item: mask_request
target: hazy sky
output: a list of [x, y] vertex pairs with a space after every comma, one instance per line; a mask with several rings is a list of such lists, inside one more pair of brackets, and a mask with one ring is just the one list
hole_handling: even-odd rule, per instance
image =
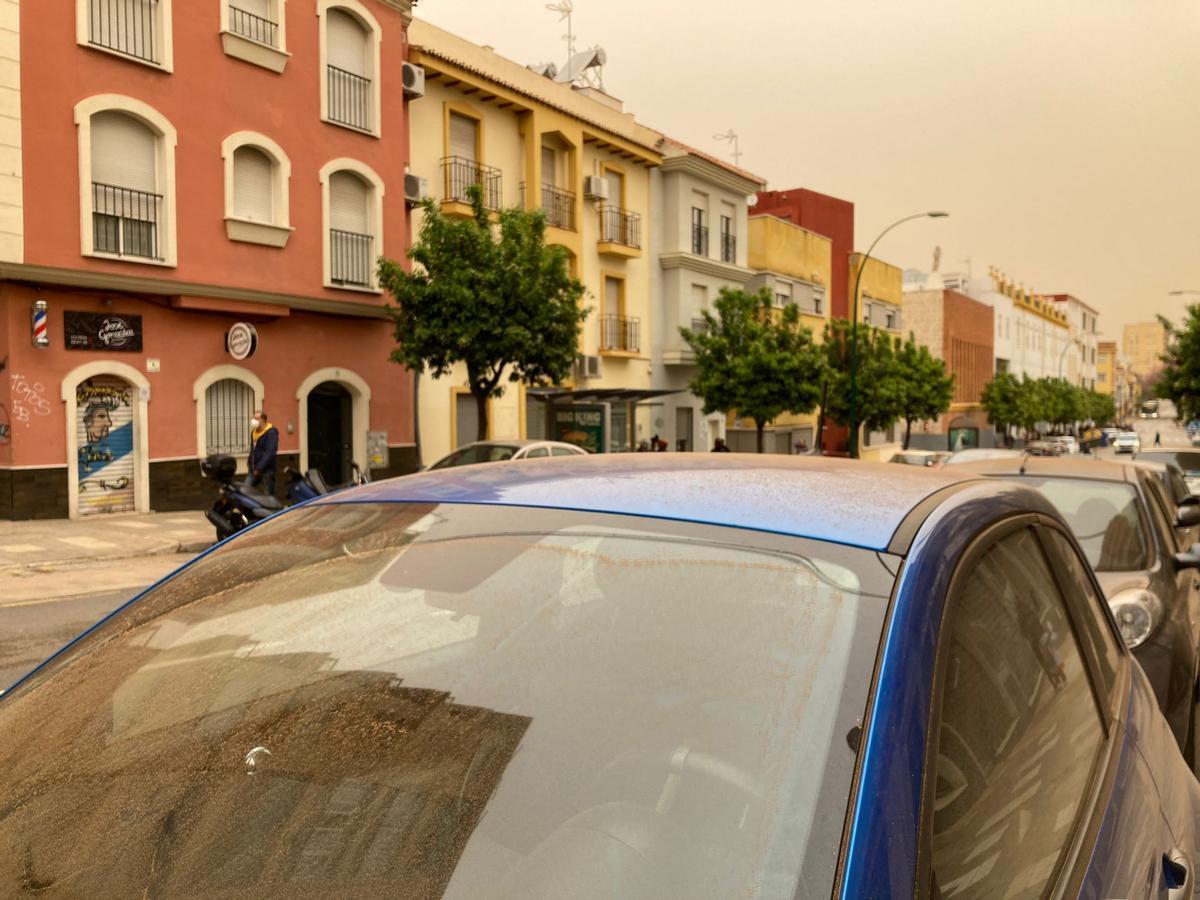
[[[1036, 292], [1070, 292], [1099, 309], [1105, 334], [1119, 338], [1121, 325], [1162, 313], [1177, 319], [1191, 298], [1167, 297], [1168, 290], [1200, 288], [1200, 5], [1191, 0], [743, 0], [574, 0], [578, 47], [600, 44], [608, 53], [605, 87], [647, 126], [728, 158], [728, 146], [711, 137], [732, 128], [741, 136], [742, 165], [768, 179], [771, 188], [808, 187], [855, 202], [859, 250], [892, 220], [925, 209], [947, 209], [952, 218], [908, 223], [883, 240], [877, 255], [903, 267], [930, 268], [934, 244], [943, 245], [942, 271], [971, 267], [980, 276], [993, 264]], [[564, 27], [542, 0], [419, 0], [418, 16], [523, 63], [565, 60]]]

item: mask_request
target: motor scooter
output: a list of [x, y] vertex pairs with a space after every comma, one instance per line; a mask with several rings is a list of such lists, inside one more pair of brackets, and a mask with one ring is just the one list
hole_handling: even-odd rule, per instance
[[212, 508], [206, 512], [206, 517], [215, 527], [218, 540], [222, 540], [283, 509], [284, 505], [278, 498], [236, 480], [237, 461], [233, 456], [212, 455], [200, 462], [202, 474], [219, 485], [219, 495]]

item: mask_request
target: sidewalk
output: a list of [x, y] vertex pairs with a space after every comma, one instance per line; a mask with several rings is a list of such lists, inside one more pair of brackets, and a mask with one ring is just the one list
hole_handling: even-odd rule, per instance
[[215, 542], [214, 530], [201, 511], [108, 516], [89, 519], [65, 520], [0, 521], [0, 580], [7, 576], [27, 576], [90, 566], [116, 560], [175, 554], [194, 554], [205, 550]]

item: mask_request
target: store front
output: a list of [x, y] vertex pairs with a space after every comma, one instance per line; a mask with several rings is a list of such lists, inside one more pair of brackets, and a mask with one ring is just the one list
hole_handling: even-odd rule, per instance
[[[538, 430], [548, 439], [573, 443], [593, 453], [614, 453], [636, 451], [640, 443], [651, 437], [652, 417], [647, 402], [679, 392], [658, 390], [622, 389], [570, 390], [555, 388], [529, 388], [526, 392], [526, 419], [528, 432], [531, 436]], [[529, 422], [538, 423], [533, 427], [528, 427]]]

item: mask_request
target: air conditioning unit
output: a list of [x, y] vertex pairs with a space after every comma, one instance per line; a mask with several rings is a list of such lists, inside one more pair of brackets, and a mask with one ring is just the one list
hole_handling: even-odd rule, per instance
[[404, 184], [406, 204], [411, 207], [419, 205], [430, 196], [428, 179], [411, 174], [406, 174]]
[[585, 176], [584, 183], [584, 194], [587, 199], [605, 201], [609, 200], [609, 184], [606, 178], [599, 176]]
[[424, 97], [425, 93], [425, 71], [423, 67], [405, 62], [402, 66], [402, 72], [403, 92], [405, 97], [412, 99]]
[[596, 379], [601, 378], [601, 357], [594, 355], [582, 355], [577, 358], [576, 363], [576, 377], [581, 380]]

